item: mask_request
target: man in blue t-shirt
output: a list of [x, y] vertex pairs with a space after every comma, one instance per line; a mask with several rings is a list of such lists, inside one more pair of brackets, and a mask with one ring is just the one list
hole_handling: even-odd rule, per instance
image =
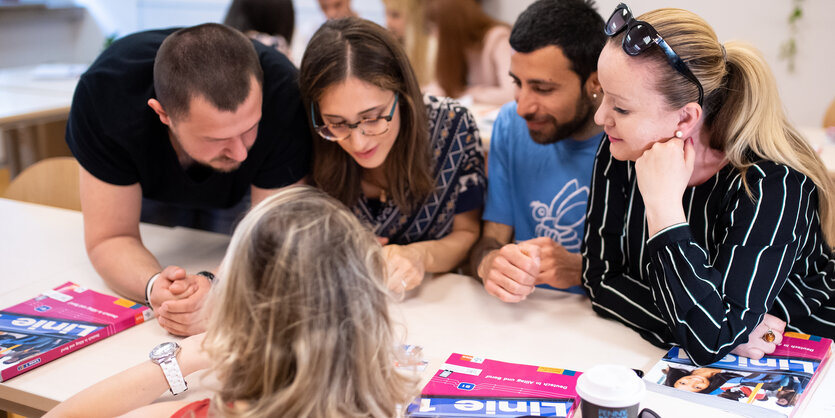
[[487, 292], [506, 302], [520, 302], [539, 284], [583, 294], [580, 284], [581, 264], [580, 249], [595, 152], [603, 135], [601, 128], [594, 123], [593, 116], [603, 96], [597, 76], [597, 60], [606, 40], [602, 30], [604, 22], [591, 4], [583, 0], [539, 0], [527, 8], [516, 21], [510, 39], [512, 50], [510, 75], [517, 86], [515, 100], [502, 108], [493, 128], [488, 161], [488, 192], [481, 238], [472, 251], [471, 264], [473, 271], [483, 282]]

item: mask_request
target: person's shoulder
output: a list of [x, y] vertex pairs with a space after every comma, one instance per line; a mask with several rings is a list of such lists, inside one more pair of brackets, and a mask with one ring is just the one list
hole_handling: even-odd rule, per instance
[[784, 185], [781, 187], [787, 187], [809, 189], [814, 188], [814, 183], [808, 176], [796, 169], [784, 164], [770, 160], [764, 159], [755, 159], [745, 171], [746, 180], [749, 185], [757, 185], [761, 184], [768, 185]]
[[485, 34], [484, 39], [485, 46], [492, 45], [502, 41], [508, 42], [511, 33], [511, 29], [509, 26], [502, 24], [498, 24], [488, 29]]
[[505, 124], [512, 122], [518, 122], [524, 119], [517, 114], [517, 102], [513, 100], [502, 105], [496, 117], [496, 123]]
[[265, 45], [257, 41], [251, 40], [259, 57], [263, 75], [263, 88], [267, 107], [273, 107], [286, 108], [288, 101], [295, 100], [300, 100], [300, 95], [297, 80], [297, 69], [288, 57], [274, 48]]
[[129, 56], [135, 58], [144, 59], [149, 55], [154, 59], [161, 44], [168, 36], [180, 28], [170, 28], [137, 32], [117, 39], [101, 53], [99, 57], [91, 66], [92, 68], [102, 61], [115, 56]]
[[456, 118], [462, 116], [466, 116], [471, 117], [469, 109], [461, 104], [460, 102], [452, 98], [440, 96], [436, 96], [428, 94], [423, 95], [424, 104], [428, 113], [431, 118], [434, 114], [434, 119], [451, 118], [449, 117]]
[[115, 79], [122, 79], [135, 80], [138, 75], [147, 73], [147, 77], [152, 77], [153, 65], [160, 46], [167, 36], [174, 32], [177, 28], [146, 31], [130, 34], [116, 40], [101, 53], [81, 77], [82, 83], [103, 79], [109, 84]]
[[276, 48], [267, 45], [255, 39], [250, 39], [259, 57], [261, 64], [266, 76], [268, 71], [276, 70], [292, 74], [296, 74], [296, 68], [287, 56], [280, 52]]

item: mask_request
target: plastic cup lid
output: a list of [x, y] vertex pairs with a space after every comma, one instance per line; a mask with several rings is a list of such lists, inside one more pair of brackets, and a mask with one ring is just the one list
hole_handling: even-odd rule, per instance
[[576, 391], [584, 400], [603, 407], [616, 408], [627, 407], [639, 403], [643, 398], [646, 390], [643, 380], [632, 370], [624, 366], [616, 365], [597, 365], [582, 374], [577, 380]]

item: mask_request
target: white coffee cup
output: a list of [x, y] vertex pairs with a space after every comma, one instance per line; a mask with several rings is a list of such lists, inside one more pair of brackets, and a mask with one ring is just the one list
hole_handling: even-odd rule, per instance
[[583, 418], [614, 417], [632, 418], [637, 417], [640, 403], [645, 394], [646, 390], [643, 380], [630, 368], [618, 365], [597, 365], [582, 374], [577, 380], [576, 389], [582, 400], [581, 407]]

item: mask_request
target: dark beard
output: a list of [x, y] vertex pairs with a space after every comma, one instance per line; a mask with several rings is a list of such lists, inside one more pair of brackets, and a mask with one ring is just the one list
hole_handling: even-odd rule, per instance
[[[557, 127], [553, 134], [549, 135], [542, 133], [529, 130], [530, 137], [537, 143], [542, 144], [551, 144], [566, 139], [570, 138], [578, 131], [586, 126], [593, 119], [595, 111], [592, 101], [583, 94], [577, 102], [575, 113], [577, 115], [574, 119], [561, 123], [551, 116], [548, 116], [550, 124]], [[529, 121], [535, 115], [525, 115], [524, 118]]]

